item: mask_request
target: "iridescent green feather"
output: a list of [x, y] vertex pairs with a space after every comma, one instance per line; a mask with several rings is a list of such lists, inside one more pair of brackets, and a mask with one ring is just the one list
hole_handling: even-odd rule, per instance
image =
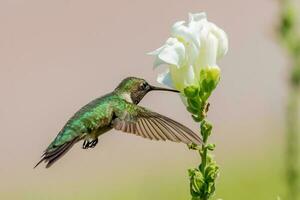
[[66, 124], [57, 136], [53, 142], [49, 145], [48, 150], [52, 149], [54, 147], [59, 146], [77, 137], [83, 137], [88, 134], [95, 130], [105, 126], [109, 126], [112, 116], [112, 108], [111, 108], [113, 101], [119, 100], [115, 94], [110, 94], [105, 96], [104, 96], [94, 100], [82, 108], [76, 113], [74, 115]]

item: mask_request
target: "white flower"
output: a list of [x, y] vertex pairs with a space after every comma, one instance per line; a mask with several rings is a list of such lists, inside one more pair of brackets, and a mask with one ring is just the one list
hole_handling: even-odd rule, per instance
[[154, 67], [156, 67], [163, 64], [168, 66], [166, 71], [158, 75], [157, 81], [170, 87], [176, 88], [181, 91], [187, 86], [194, 85], [198, 85], [200, 78], [200, 73], [201, 69], [214, 69], [214, 71], [219, 71], [219, 67], [217, 65], [217, 61], [227, 53], [228, 49], [228, 40], [225, 32], [214, 24], [207, 21], [206, 14], [204, 13], [200, 13], [196, 14], [189, 14], [189, 22], [181, 21], [175, 23], [172, 28], [171, 35], [163, 46], [148, 54], [156, 56]]

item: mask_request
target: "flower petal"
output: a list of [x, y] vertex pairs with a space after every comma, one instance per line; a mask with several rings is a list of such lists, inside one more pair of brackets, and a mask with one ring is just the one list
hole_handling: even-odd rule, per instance
[[228, 38], [226, 33], [221, 29], [215, 25], [216, 24], [211, 23], [211, 32], [215, 35], [218, 40], [218, 59], [222, 58], [228, 51]]
[[165, 46], [164, 44], [163, 46], [151, 52], [148, 52], [147, 55], [154, 55], [155, 56], [159, 54]]
[[196, 13], [192, 14], [194, 13], [189, 13], [189, 22], [195, 21], [199, 21], [203, 19], [205, 19], [206, 21], [207, 17], [207, 16], [205, 12], [199, 12], [201, 13]]
[[158, 74], [157, 78], [157, 82], [159, 82], [161, 84], [165, 85], [169, 87], [174, 88], [172, 81], [171, 75], [169, 70], [167, 68], [167, 70], [163, 72]]
[[182, 42], [186, 44], [193, 43], [198, 47], [199, 47], [200, 43], [199, 33], [201, 28], [201, 25], [198, 23], [189, 23], [189, 25], [187, 27], [185, 21], [180, 21], [178, 22], [177, 22], [172, 26], [172, 30], [171, 34], [172, 36], [177, 38]]
[[169, 38], [166, 43], [165, 47], [162, 49], [158, 55], [158, 58], [164, 62], [165, 64], [169, 64], [177, 66], [179, 68], [183, 61], [184, 61], [185, 55], [185, 49], [184, 45], [175, 38]]
[[205, 66], [203, 67], [214, 66], [216, 65], [218, 49], [218, 41], [216, 37], [211, 33], [208, 34], [208, 35], [206, 47], [207, 53], [206, 60], [207, 66]]
[[157, 56], [153, 64], [153, 67], [154, 69], [163, 64], [164, 64], [166, 63]]
[[163, 46], [151, 52], [148, 52], [147, 55], [151, 55], [156, 56], [155, 59], [154, 64], [153, 62], [153, 67], [155, 68], [160, 65], [164, 63], [161, 59], [159, 59], [157, 55], [161, 52], [164, 47], [165, 49], [165, 45], [163, 45]]
[[185, 78], [184, 83], [186, 86], [193, 85], [194, 85], [197, 79], [197, 77], [195, 75], [194, 70], [192, 65], [189, 65], [186, 70]]

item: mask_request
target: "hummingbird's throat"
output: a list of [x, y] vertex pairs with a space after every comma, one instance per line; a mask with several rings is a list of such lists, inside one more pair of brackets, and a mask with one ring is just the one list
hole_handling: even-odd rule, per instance
[[129, 93], [123, 93], [122, 96], [124, 99], [125, 100], [130, 103], [133, 103], [133, 101], [131, 97], [131, 94]]

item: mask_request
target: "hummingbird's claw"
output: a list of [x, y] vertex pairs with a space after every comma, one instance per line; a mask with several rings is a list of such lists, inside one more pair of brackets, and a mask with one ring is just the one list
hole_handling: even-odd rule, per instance
[[86, 140], [84, 140], [84, 142], [82, 146], [83, 149], [87, 149], [88, 147], [88, 141]]
[[84, 142], [82, 146], [83, 149], [93, 148], [97, 145], [98, 141], [98, 138], [95, 139], [91, 141], [85, 140], [84, 141]]
[[98, 138], [94, 139], [96, 140], [91, 141], [89, 148], [90, 146], [90, 148], [94, 148], [97, 144], [98, 142]]

